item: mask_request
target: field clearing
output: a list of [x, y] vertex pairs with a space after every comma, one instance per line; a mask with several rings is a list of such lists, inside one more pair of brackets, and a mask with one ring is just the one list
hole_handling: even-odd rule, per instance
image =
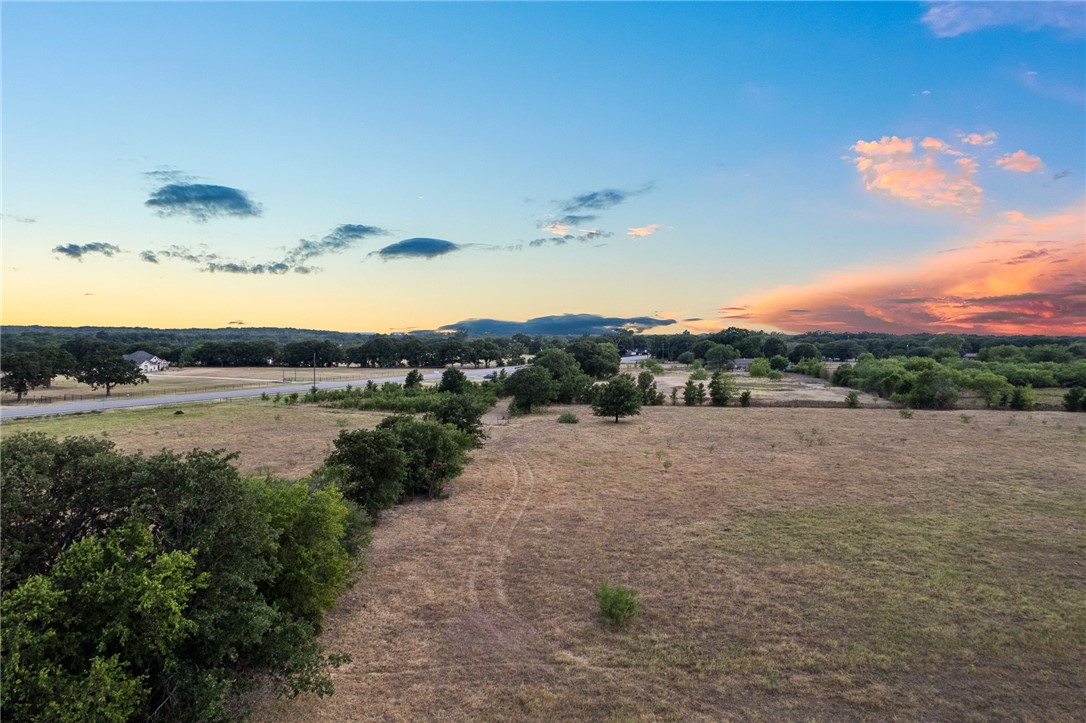
[[332, 450], [332, 441], [343, 429], [372, 428], [386, 413], [329, 409], [312, 405], [279, 406], [257, 399], [227, 401], [131, 409], [4, 421], [0, 426], [0, 435], [5, 436], [18, 432], [39, 432], [58, 437], [75, 436], [95, 436], [109, 439], [123, 452], [153, 454], [164, 449], [183, 453], [197, 447], [207, 449], [220, 448], [241, 453], [235, 465], [245, 474], [269, 474], [298, 478], [312, 472]]
[[[147, 374], [148, 382], [114, 387], [110, 398], [138, 397], [168, 394], [222, 391], [285, 384], [307, 383], [313, 381], [313, 370], [281, 367], [191, 367]], [[66, 400], [101, 399], [105, 397], [103, 388], [96, 390], [69, 377], [57, 377], [49, 389], [34, 389], [18, 403], [14, 394], [3, 394], [0, 401], [4, 405], [45, 403]], [[361, 380], [403, 377], [407, 369], [378, 369], [351, 367], [317, 368], [316, 381]]]
[[[582, 415], [580, 425], [559, 425], [556, 409], [499, 427], [445, 501], [413, 503], [387, 513], [375, 535], [365, 574], [328, 620], [325, 640], [332, 649], [350, 652], [354, 661], [337, 672], [333, 698], [268, 702], [256, 720], [465, 720], [992, 719], [1070, 720], [1080, 716], [1086, 669], [1086, 426], [1069, 414], [984, 412], [967, 415], [918, 411], [908, 420], [893, 410], [662, 408], [617, 425]], [[644, 614], [625, 632], [601, 628], [592, 591], [603, 578], [640, 590]]]
[[[586, 407], [556, 408], [488, 429], [493, 435], [443, 501], [411, 503], [384, 514], [367, 555], [366, 571], [326, 622], [325, 643], [354, 659], [334, 674], [334, 697], [264, 702], [256, 721], [449, 719], [453, 720], [992, 719], [1072, 720], [1079, 717], [1086, 665], [1086, 417], [1057, 412], [917, 412], [908, 420], [891, 409], [664, 408], [615, 424], [589, 416]], [[384, 414], [248, 401], [3, 422], [3, 435], [22, 430], [106, 436], [126, 451], [222, 447], [239, 452], [242, 471], [300, 477], [322, 462], [339, 430], [374, 425]], [[603, 578], [639, 589], [644, 613], [624, 632], [602, 628], [592, 592]], [[555, 423], [562, 410], [582, 417], [576, 426]]]

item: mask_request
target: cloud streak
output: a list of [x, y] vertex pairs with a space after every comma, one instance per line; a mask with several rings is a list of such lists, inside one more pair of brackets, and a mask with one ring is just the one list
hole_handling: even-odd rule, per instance
[[59, 245], [53, 248], [51, 252], [81, 261], [84, 256], [88, 254], [100, 254], [107, 257], [111, 257], [122, 250], [115, 245], [107, 243], [94, 242], [87, 244], [79, 245], [75, 244]]
[[885, 197], [905, 202], [916, 206], [937, 209], [951, 209], [969, 213], [978, 211], [982, 202], [983, 189], [973, 181], [978, 165], [972, 157], [952, 148], [944, 140], [928, 137], [917, 143], [915, 139], [885, 136], [880, 139], [871, 141], [858, 140], [851, 148], [857, 153], [852, 160], [863, 179], [865, 189]]
[[948, 252], [931, 254], [891, 268], [859, 268], [830, 274], [810, 285], [779, 288], [719, 310], [723, 318], [766, 324], [788, 331], [811, 330], [1001, 334], [1086, 335], [1086, 284], [1081, 270], [1086, 266], [1086, 240], [1083, 233], [1086, 206], [1080, 204], [1064, 212], [1033, 220], [1019, 212], [1007, 212], [972, 242]]
[[160, 217], [185, 216], [202, 223], [214, 218], [231, 217], [243, 218], [258, 217], [262, 214], [262, 207], [253, 201], [241, 190], [225, 186], [176, 182], [164, 185], [154, 191], [149, 199], [145, 200], [145, 206], [154, 210]]
[[1028, 31], [1055, 28], [1079, 36], [1086, 34], [1086, 6], [1079, 2], [972, 2], [947, 2], [931, 3], [921, 20], [937, 38], [947, 38], [994, 27], [1015, 27]]

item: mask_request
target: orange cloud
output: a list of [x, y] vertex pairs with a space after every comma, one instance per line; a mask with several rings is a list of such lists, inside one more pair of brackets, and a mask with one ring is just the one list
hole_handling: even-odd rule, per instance
[[916, 205], [934, 208], [952, 208], [968, 212], [976, 211], [981, 204], [982, 190], [973, 180], [978, 166], [973, 159], [953, 149], [941, 139], [928, 137], [919, 142], [921, 152], [917, 153], [913, 139], [891, 136], [875, 141], [858, 140], [852, 148], [858, 155], [852, 160], [862, 176], [866, 190]]
[[994, 144], [998, 137], [998, 133], [990, 131], [983, 134], [977, 133], [964, 134], [960, 136], [962, 142], [971, 145], [982, 146], [986, 146]]
[[894, 267], [856, 269], [834, 272], [811, 285], [782, 287], [719, 309], [723, 319], [743, 319], [744, 325], [761, 324], [792, 332], [818, 329], [840, 331], [1082, 335], [1086, 331], [1086, 203], [1065, 212], [1034, 220], [1017, 211], [1007, 212], [983, 234], [962, 247], [905, 262]]
[[653, 234], [661, 228], [661, 225], [657, 224], [651, 224], [644, 227], [629, 228], [627, 231], [627, 235], [631, 237], [638, 238], [645, 237]]
[[1010, 171], [1025, 173], [1029, 173], [1041, 170], [1043, 167], [1043, 163], [1039, 157], [1031, 155], [1022, 150], [1015, 151], [1017, 152], [1007, 154], [996, 160], [996, 165]]

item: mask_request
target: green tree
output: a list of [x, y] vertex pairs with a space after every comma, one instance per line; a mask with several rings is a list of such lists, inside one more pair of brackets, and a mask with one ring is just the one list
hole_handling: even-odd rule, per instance
[[713, 406], [726, 406], [735, 392], [735, 385], [731, 376], [725, 375], [722, 371], [718, 370], [713, 375], [710, 381], [709, 388], [710, 401]]
[[398, 445], [406, 457], [406, 466], [403, 478], [403, 496], [424, 494], [432, 499], [444, 496], [444, 486], [446, 482], [460, 475], [468, 459], [468, 452], [475, 444], [475, 438], [451, 425], [431, 420], [422, 420], [407, 416], [390, 416], [379, 423], [375, 431], [388, 431], [396, 435]]
[[821, 360], [821, 354], [817, 345], [805, 342], [796, 345], [788, 355], [789, 360], [795, 364], [805, 359], [810, 359]]
[[320, 626], [324, 611], [331, 609], [341, 594], [347, 589], [354, 566], [351, 561], [351, 551], [344, 544], [350, 524], [350, 511], [337, 487], [331, 486], [313, 489], [303, 482], [268, 478], [250, 480], [262, 504], [262, 510], [278, 534], [276, 552], [278, 564], [276, 572], [266, 584], [266, 595], [273, 604], [316, 627]]
[[555, 384], [554, 401], [560, 404], [568, 404], [583, 399], [593, 382], [592, 377], [585, 374], [576, 358], [567, 351], [553, 348], [541, 351], [532, 361], [533, 366], [545, 367], [550, 373]]
[[334, 472], [332, 477], [342, 489], [345, 495], [374, 516], [399, 502], [404, 494], [403, 482], [406, 474], [407, 456], [400, 447], [400, 438], [388, 429], [342, 431], [333, 442], [335, 449], [325, 460], [325, 464]]
[[739, 357], [739, 353], [734, 347], [724, 344], [713, 344], [706, 352], [704, 357], [706, 365], [712, 369], [718, 369], [730, 368], [733, 361]]
[[417, 390], [422, 387], [423, 375], [418, 369], [411, 369], [405, 377], [404, 388], [406, 390]]
[[657, 385], [651, 371], [642, 371], [637, 378], [637, 386], [642, 398], [643, 405], [662, 405], [664, 401], [664, 395], [657, 390]]
[[471, 386], [471, 382], [463, 372], [456, 368], [450, 367], [445, 369], [442, 375], [441, 381], [438, 386], [438, 391], [459, 394], [468, 390]]
[[505, 383], [505, 391], [513, 397], [511, 405], [515, 410], [530, 413], [533, 407], [547, 404], [555, 399], [556, 391], [556, 385], [549, 371], [541, 366], [532, 365], [518, 370], [508, 377]]
[[475, 446], [481, 446], [482, 442], [487, 436], [483, 428], [482, 417], [492, 405], [486, 401], [472, 394], [454, 394], [445, 396], [439, 400], [427, 415], [427, 419], [432, 419], [443, 424], [449, 424], [466, 433], [470, 434], [475, 442]]
[[618, 349], [614, 344], [607, 342], [596, 342], [588, 338], [584, 338], [568, 346], [566, 351], [573, 355], [584, 372], [593, 378], [600, 379], [606, 378], [618, 373], [621, 361], [621, 356]]
[[758, 358], [751, 361], [749, 368], [749, 374], [753, 377], [767, 377], [772, 369], [769, 359], [762, 358]]
[[1069, 412], [1073, 412], [1086, 411], [1086, 388], [1079, 386], [1074, 386], [1064, 395], [1062, 403], [1065, 410]]
[[38, 354], [31, 352], [14, 352], [3, 355], [0, 359], [0, 366], [2, 370], [0, 377], [0, 387], [3, 391], [16, 394], [17, 400], [21, 400], [26, 393], [35, 388], [45, 387], [52, 377], [48, 376], [40, 361]]
[[600, 388], [594, 396], [592, 404], [593, 414], [597, 416], [606, 417], [614, 416], [616, 424], [621, 417], [640, 414], [643, 398], [643, 393], [631, 377], [625, 374], [615, 376]]
[[763, 341], [762, 349], [762, 353], [765, 357], [770, 358], [779, 355], [787, 355], [787, 344], [785, 339], [778, 335], [771, 335]]
[[683, 397], [684, 405], [689, 406], [695, 406], [697, 403], [697, 389], [693, 379], [688, 379], [683, 390]]
[[703, 405], [707, 398], [706, 387], [704, 383], [698, 382], [696, 389], [695, 397], [698, 406]]
[[1035, 403], [1032, 386], [1027, 384], [1023, 386], [1015, 386], [1011, 395], [1009, 405], [1012, 409], [1024, 411], [1032, 409]]
[[777, 354], [769, 358], [771, 370], [782, 371], [786, 370], [791, 363], [787, 357], [781, 354]]
[[0, 658], [3, 664], [2, 710], [11, 720], [47, 720], [70, 721], [95, 720], [124, 721], [147, 716], [153, 685], [175, 669], [180, 642], [194, 632], [195, 624], [185, 616], [189, 601], [207, 578], [196, 574], [194, 554], [178, 551], [164, 553], [157, 549], [146, 525], [133, 520], [103, 537], [85, 537], [62, 552], [48, 575], [33, 575], [13, 590], [6, 590], [1, 603], [4, 628]]
[[81, 362], [75, 376], [78, 381], [89, 385], [92, 389], [105, 388], [105, 396], [109, 397], [113, 387], [119, 385], [134, 385], [148, 382], [147, 378], [133, 362], [125, 359], [121, 356], [107, 353], [95, 353]]

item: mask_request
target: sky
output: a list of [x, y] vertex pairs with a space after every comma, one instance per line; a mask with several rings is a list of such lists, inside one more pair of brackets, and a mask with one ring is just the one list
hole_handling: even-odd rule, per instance
[[55, 3], [2, 2], [2, 323], [9, 325], [196, 327], [267, 326], [386, 332], [434, 329], [480, 318], [514, 321], [565, 314], [600, 315], [652, 332], [712, 332], [730, 326], [797, 333], [810, 330], [1003, 334], [1086, 334], [1086, 2], [666, 3]]

